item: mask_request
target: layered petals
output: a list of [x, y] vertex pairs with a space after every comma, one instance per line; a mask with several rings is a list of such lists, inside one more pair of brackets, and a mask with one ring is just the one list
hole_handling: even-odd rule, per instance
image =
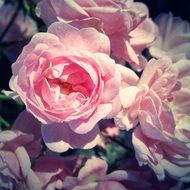
[[[119, 96], [119, 90], [121, 82], [121, 73], [114, 60], [109, 57], [110, 51], [110, 43], [107, 36], [92, 28], [88, 28], [78, 29], [72, 26], [62, 22], [55, 22], [49, 28], [47, 33], [39, 33], [34, 36], [29, 44], [25, 48], [12, 67], [13, 75], [10, 81], [10, 87], [17, 93], [21, 100], [25, 103], [27, 111], [33, 114], [43, 125], [42, 127], [43, 137], [46, 143], [51, 150], [60, 151], [65, 151], [69, 148], [90, 148], [94, 146], [97, 141], [97, 129], [96, 125], [102, 118], [112, 118], [120, 111], [121, 107]], [[81, 133], [82, 142], [71, 144], [70, 136], [79, 137]], [[53, 125], [57, 132], [53, 132], [53, 137], [50, 138], [50, 131], [53, 131]]]
[[172, 58], [165, 57], [157, 60], [152, 59], [148, 62], [136, 86], [124, 87], [120, 89], [120, 96], [123, 109], [115, 118], [116, 125], [128, 130], [133, 129], [132, 141], [135, 151], [136, 157], [140, 165], [147, 165], [153, 169], [159, 180], [164, 180], [167, 172], [172, 178], [185, 182], [190, 180], [189, 176], [190, 176], [189, 170], [190, 164], [189, 155], [190, 151], [189, 146], [189, 129], [188, 125], [189, 117], [189, 82], [189, 70], [190, 66], [188, 60], [182, 59], [174, 64], [171, 59]]
[[141, 70], [145, 67], [146, 62], [145, 58], [140, 54], [145, 48], [150, 46], [153, 41], [154, 41], [157, 34], [157, 26], [153, 23], [149, 17], [148, 8], [142, 3], [135, 2], [131, 1], [127, 1], [103, 0], [104, 1], [95, 0], [88, 2], [78, 1], [74, 0], [70, 1], [60, 0], [55, 2], [51, 0], [44, 0], [37, 4], [36, 12], [38, 16], [48, 25], [56, 21], [61, 21], [65, 23], [68, 23], [76, 27], [82, 28], [83, 27], [92, 27], [104, 33], [109, 37], [111, 44], [111, 56], [119, 62], [128, 61], [134, 69]]
[[156, 41], [155, 42], [149, 49], [151, 55], [156, 58], [160, 58], [164, 55], [170, 56], [173, 60], [180, 60], [180, 59], [185, 57], [189, 59], [190, 57], [189, 46], [190, 48], [190, 26], [188, 22], [183, 20], [179, 17], [176, 17], [171, 14], [173, 13], [169, 13], [167, 14], [162, 14], [158, 16], [155, 20], [155, 21], [158, 26], [159, 30], [159, 34]]

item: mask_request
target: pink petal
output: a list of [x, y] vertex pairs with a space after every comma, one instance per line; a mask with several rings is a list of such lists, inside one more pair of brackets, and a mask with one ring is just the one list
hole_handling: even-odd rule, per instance
[[85, 134], [78, 134], [72, 131], [67, 123], [53, 123], [55, 124], [46, 125], [42, 125], [42, 129], [41, 127], [43, 139], [49, 149], [56, 152], [64, 152], [68, 150], [70, 148], [81, 148], [88, 149], [93, 147], [96, 145], [99, 138], [98, 132], [99, 132], [98, 128], [96, 125], [92, 130]]
[[107, 169], [107, 165], [106, 161], [103, 160], [95, 157], [90, 158], [92, 159], [87, 160], [87, 161], [84, 166], [84, 167], [80, 169], [78, 176], [78, 179], [84, 183], [82, 184], [84, 184], [86, 180], [86, 184], [87, 183], [102, 179], [103, 179], [106, 174]]
[[100, 120], [106, 117], [112, 110], [112, 105], [110, 104], [100, 104], [95, 111], [89, 118], [85, 119], [80, 119], [74, 120], [69, 122], [69, 125], [74, 132], [79, 134], [83, 134], [87, 133], [92, 130], [99, 120]]
[[[48, 28], [48, 32], [54, 34], [59, 37], [62, 42], [67, 49], [70, 50], [79, 49], [83, 50], [87, 50], [93, 53], [98, 52], [107, 53], [109, 56], [110, 50], [109, 48], [110, 44], [108, 37], [105, 35], [92, 28], [84, 28], [80, 30], [70, 25], [66, 24], [62, 22], [55, 22]], [[71, 45], [72, 43], [72, 47]]]
[[24, 147], [18, 147], [15, 151], [15, 153], [19, 162], [21, 170], [23, 177], [26, 177], [28, 174], [30, 170], [31, 166], [31, 164], [29, 156]]
[[119, 94], [122, 106], [124, 107], [122, 108], [128, 108], [133, 104], [136, 99], [136, 95], [138, 94], [139, 90], [140, 89], [134, 86], [130, 86], [125, 88], [124, 88], [120, 90]]

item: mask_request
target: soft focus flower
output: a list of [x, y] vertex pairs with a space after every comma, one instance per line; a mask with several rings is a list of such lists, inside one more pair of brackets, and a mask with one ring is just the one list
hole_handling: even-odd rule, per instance
[[119, 135], [120, 131], [120, 128], [116, 126], [114, 122], [111, 120], [110, 120], [104, 119], [106, 120], [101, 120], [103, 121], [99, 122], [99, 126], [101, 130], [103, 130], [106, 134], [107, 135], [111, 137], [115, 137]]
[[190, 59], [190, 26], [188, 22], [183, 20], [179, 17], [174, 17], [171, 12], [167, 14], [162, 14], [158, 16], [155, 20], [155, 21], [159, 28], [159, 34], [156, 41], [154, 43], [149, 49], [150, 53], [153, 57], [160, 58], [165, 55], [172, 57], [172, 59], [176, 60], [185, 57], [189, 59]]
[[[39, 33], [34, 36], [29, 44], [25, 48], [12, 67], [13, 75], [10, 82], [10, 86], [20, 97], [26, 106], [27, 110], [43, 123], [42, 132], [43, 137], [48, 146], [53, 150], [61, 152], [66, 150], [70, 147], [83, 147], [90, 148], [94, 146], [97, 139], [98, 131], [96, 124], [100, 119], [107, 117], [112, 117], [117, 114], [120, 109], [120, 103], [118, 94], [121, 80], [120, 72], [115, 63], [109, 56], [109, 40], [106, 36], [92, 28], [87, 28], [79, 30], [65, 23], [57, 22], [50, 26], [47, 33]], [[74, 137], [72, 144], [68, 141]]]
[[77, 177], [73, 177], [69, 176], [66, 177], [63, 183], [63, 186], [64, 190], [101, 190], [105, 189], [114, 190], [126, 190], [126, 188], [119, 182], [127, 179], [127, 174], [128, 173], [123, 170], [118, 170], [106, 175], [107, 169], [107, 164], [105, 161], [95, 157], [90, 158], [92, 159], [87, 160], [87, 161], [84, 166], [80, 170]]
[[63, 187], [63, 181], [67, 175], [68, 176], [74, 174], [72, 173], [76, 164], [76, 158], [71, 156], [72, 157], [63, 157], [56, 155], [52, 155], [45, 155], [36, 160], [34, 165], [33, 169], [35, 173], [38, 177], [41, 183], [41, 190], [53, 190], [62, 189]]
[[[165, 172], [169, 173], [173, 177], [182, 181], [190, 181], [190, 157], [189, 159], [190, 150], [185, 142], [181, 141], [176, 135], [176, 131], [175, 130], [177, 121], [175, 119], [174, 113], [170, 107], [173, 100], [175, 100], [175, 93], [180, 92], [180, 88], [184, 79], [189, 75], [190, 69], [190, 62], [187, 60], [182, 60], [174, 64], [173, 65], [171, 59], [167, 58], [156, 60], [152, 59], [147, 65], [137, 85], [132, 87], [126, 87], [120, 90], [120, 94], [123, 110], [118, 115], [115, 120], [116, 124], [128, 130], [136, 126], [137, 126], [134, 130], [132, 140], [135, 150], [137, 159], [140, 165], [147, 164], [153, 169], [159, 179], [165, 179]], [[130, 92], [132, 99], [129, 99], [127, 96]]]
[[125, 1], [123, 0], [101, 0], [84, 1], [70, 0], [72, 1], [64, 0], [55, 1], [51, 0], [42, 0], [37, 6], [36, 12], [38, 16], [42, 18], [45, 22], [48, 25], [56, 21], [62, 21], [71, 24], [80, 28], [90, 26], [95, 28], [101, 31], [106, 33], [110, 40], [111, 41], [112, 57], [117, 59], [117, 61], [126, 60], [131, 64], [133, 68], [138, 69], [142, 69], [146, 61], [144, 57], [141, 54], [142, 50], [149, 46], [154, 41], [157, 30], [156, 26], [149, 17], [148, 9], [145, 5], [141, 3], [137, 3], [130, 0]]
[[[133, 178], [129, 179], [127, 180], [129, 181], [124, 181], [123, 183], [127, 188], [127, 190], [169, 190], [170, 188], [175, 186], [177, 182], [169, 177], [170, 176], [166, 176], [166, 179], [163, 181], [158, 181], [152, 169], [146, 165], [146, 166], [139, 167], [137, 160], [132, 157], [130, 158], [128, 158], [120, 167], [125, 170], [126, 170], [129, 176], [133, 176]], [[180, 188], [177, 189], [180, 190]]]
[[178, 66], [178, 70], [182, 70], [180, 72], [182, 73], [180, 83], [181, 87], [180, 90], [173, 93], [173, 99], [171, 103], [170, 102], [170, 107], [173, 113], [176, 125], [175, 132], [177, 137], [182, 141], [186, 142], [190, 148], [190, 124], [189, 126], [190, 118], [190, 114], [189, 116], [190, 110], [190, 78], [188, 64], [189, 60], [183, 60], [179, 62]]
[[[22, 49], [25, 44], [23, 40], [34, 35], [37, 31], [37, 26], [33, 19], [26, 15], [25, 16], [21, 10], [20, 10], [17, 16], [14, 21], [14, 22], [6, 33], [6, 34], [2, 40], [4, 42], [11, 42], [18, 41], [17, 43], [13, 45], [6, 48], [5, 51], [6, 54], [10, 61], [15, 61], [18, 56], [21, 52]], [[8, 24], [15, 11], [15, 7], [14, 6], [9, 4], [6, 4], [1, 7], [0, 8], [0, 35], [4, 31]], [[19, 41], [20, 39], [20, 43]]]
[[[19, 130], [22, 128], [21, 124], [26, 124], [26, 122], [17, 121], [14, 126], [14, 129], [0, 132], [0, 188], [7, 189], [11, 189], [13, 188], [17, 190], [23, 189], [34, 190], [41, 190], [40, 185], [40, 181], [31, 168], [30, 153], [32, 157], [36, 154], [33, 143], [37, 146], [37, 150], [41, 146], [35, 142], [37, 139], [38, 133], [35, 128], [37, 127], [39, 131], [39, 126], [32, 125], [36, 122], [35, 121], [30, 123], [27, 127], [29, 127], [31, 131], [33, 130], [34, 136], [33, 134], [25, 133]], [[32, 116], [27, 116], [27, 113], [23, 113], [19, 116], [19, 120], [23, 121], [28, 118], [32, 119]]]
[[38, 157], [41, 151], [41, 140], [42, 140], [40, 127], [41, 125], [41, 124], [33, 115], [26, 111], [24, 111], [20, 113], [15, 122], [13, 126], [12, 127], [12, 131], [17, 130], [25, 134], [28, 134], [33, 136], [33, 138], [32, 143], [27, 144], [26, 143], [25, 148], [32, 159]]

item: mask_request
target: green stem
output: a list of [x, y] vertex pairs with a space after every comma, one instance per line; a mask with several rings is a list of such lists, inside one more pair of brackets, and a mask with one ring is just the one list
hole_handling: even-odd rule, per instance
[[10, 124], [1, 116], [0, 117], [0, 123], [3, 124], [6, 128], [10, 128]]
[[0, 95], [0, 100], [4, 101], [7, 100], [11, 100], [13, 99], [8, 96], [1, 94]]

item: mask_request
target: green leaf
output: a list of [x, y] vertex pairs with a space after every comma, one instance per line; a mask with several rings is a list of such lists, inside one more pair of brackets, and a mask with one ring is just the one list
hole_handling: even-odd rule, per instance
[[4, 101], [5, 100], [11, 100], [13, 99], [3, 94], [0, 94], [0, 100]]
[[6, 129], [10, 129], [11, 125], [1, 116], [0, 117], [0, 125], [4, 125]]
[[28, 15], [30, 11], [30, 5], [28, 1], [29, 0], [23, 0], [23, 1], [24, 15]]
[[95, 153], [94, 149], [86, 149], [88, 150], [79, 149], [78, 152], [81, 156], [82, 155], [87, 158], [90, 158], [95, 155]]

